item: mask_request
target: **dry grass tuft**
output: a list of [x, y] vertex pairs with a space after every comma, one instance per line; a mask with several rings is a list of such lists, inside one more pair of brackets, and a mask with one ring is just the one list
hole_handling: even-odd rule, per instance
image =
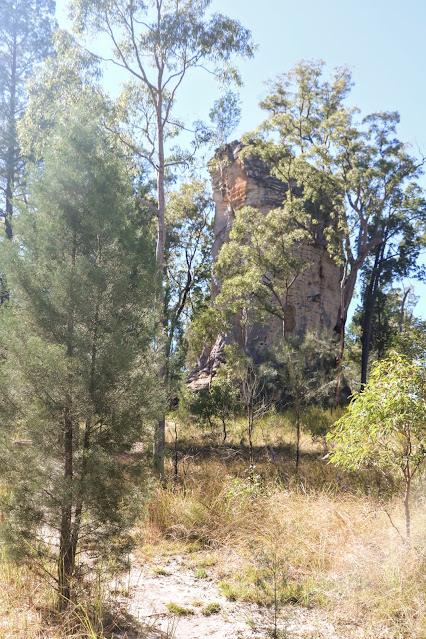
[[90, 591], [80, 592], [79, 605], [71, 605], [66, 613], [58, 613], [55, 607], [55, 594], [49, 585], [27, 569], [9, 562], [2, 551], [0, 558], [0, 639], [80, 639], [102, 639], [110, 635], [110, 630], [116, 626], [116, 621], [123, 619], [120, 611], [112, 612], [107, 598], [107, 594], [100, 582], [94, 583]]

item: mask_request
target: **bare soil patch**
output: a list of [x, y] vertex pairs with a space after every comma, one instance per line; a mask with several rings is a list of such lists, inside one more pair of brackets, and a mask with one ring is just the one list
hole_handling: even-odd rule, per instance
[[[143, 566], [135, 562], [126, 579], [121, 581], [119, 586], [127, 596], [120, 598], [137, 625], [144, 629], [139, 632], [127, 633], [122, 638], [135, 639], [264, 639], [271, 637], [272, 625], [271, 611], [255, 604], [231, 602], [222, 595], [213, 578], [197, 578], [192, 569], [188, 568], [185, 558], [181, 556], [169, 557], [161, 566]], [[362, 639], [365, 635], [360, 627], [337, 628], [327, 617], [325, 611], [294, 606], [286, 606], [281, 615], [279, 626], [282, 636], [291, 639]], [[187, 614], [172, 613], [167, 604], [174, 604], [173, 608], [181, 608], [187, 610]], [[206, 614], [209, 604], [218, 604], [219, 611], [211, 614]]]

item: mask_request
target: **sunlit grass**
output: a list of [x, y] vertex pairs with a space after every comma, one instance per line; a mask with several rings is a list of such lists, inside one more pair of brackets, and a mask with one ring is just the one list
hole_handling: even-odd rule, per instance
[[[186, 466], [179, 470], [177, 482], [170, 467], [170, 483], [157, 488], [144, 526], [154, 545], [170, 543], [189, 555], [188, 562], [202, 567], [201, 556], [214, 553], [218, 560], [208, 571], [219, 583], [223, 594], [231, 600], [273, 605], [274, 585], [279, 575], [281, 605], [311, 606], [324, 611], [346, 637], [352, 636], [347, 628], [362, 627], [367, 638], [381, 637], [423, 639], [426, 635], [426, 592], [425, 569], [426, 559], [425, 498], [420, 485], [413, 499], [412, 548], [408, 551], [396, 529], [404, 531], [404, 514], [397, 485], [389, 478], [372, 471], [347, 473], [328, 464], [324, 457], [324, 439], [305, 430], [302, 440], [302, 454], [298, 478], [294, 473], [294, 450], [292, 414], [281, 416], [274, 414], [260, 422], [255, 432], [256, 462], [254, 469], [249, 469], [243, 420], [237, 420], [229, 428], [228, 446], [220, 446], [220, 430], [202, 429], [197, 433], [195, 425], [191, 423], [181, 430], [180, 450]], [[319, 410], [311, 410], [310, 421], [320, 420], [322, 425], [332, 422], [332, 414], [321, 415]], [[266, 446], [273, 446], [275, 458], [271, 459]]]
[[80, 593], [79, 603], [71, 604], [65, 613], [58, 613], [56, 606], [56, 594], [49, 584], [26, 567], [17, 565], [7, 559], [3, 548], [0, 552], [0, 639], [62, 639], [66, 637], [72, 639], [102, 639], [108, 635], [108, 629], [114, 626], [114, 616], [109, 607], [106, 588], [95, 580], [90, 592]]
[[[328, 464], [324, 457], [324, 440], [319, 436], [313, 441], [309, 431], [303, 433], [299, 475], [295, 476], [292, 414], [281, 416], [274, 414], [262, 420], [255, 432], [255, 468], [249, 468], [243, 419], [230, 425], [228, 446], [220, 445], [220, 430], [197, 430], [193, 423], [180, 427], [178, 477], [174, 477], [173, 461], [169, 459], [166, 481], [157, 483], [145, 516], [135, 531], [137, 561], [152, 564], [157, 574], [167, 579], [173, 555], [185, 555], [185, 564], [197, 579], [213, 579], [230, 600], [260, 604], [262, 610], [277, 605], [282, 613], [295, 606], [320, 611], [333, 623], [341, 639], [356, 637], [356, 628], [362, 628], [364, 639], [424, 639], [426, 635], [426, 542], [424, 485], [418, 484], [413, 491], [411, 551], [404, 545], [396, 529], [404, 531], [404, 514], [398, 488], [390, 479], [371, 471], [349, 474]], [[54, 594], [48, 585], [23, 568], [15, 566], [2, 554], [0, 564], [0, 638], [57, 639], [64, 637], [79, 639], [103, 639], [114, 626], [114, 616], [108, 613], [108, 590], [100, 582], [96, 592], [81, 593], [81, 604], [60, 619], [55, 611]], [[329, 420], [331, 416], [312, 411], [310, 419]], [[273, 446], [275, 458], [271, 459], [266, 446]], [[216, 609], [206, 609], [206, 614], [215, 614]]]

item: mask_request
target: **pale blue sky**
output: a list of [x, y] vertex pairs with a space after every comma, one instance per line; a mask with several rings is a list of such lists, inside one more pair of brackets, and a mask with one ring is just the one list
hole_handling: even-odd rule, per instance
[[[238, 64], [245, 84], [241, 91], [242, 103], [242, 121], [233, 138], [258, 126], [263, 117], [257, 103], [265, 94], [264, 81], [288, 70], [301, 59], [323, 59], [331, 72], [334, 66], [347, 65], [351, 67], [355, 85], [347, 103], [359, 107], [364, 115], [374, 111], [397, 110], [402, 115], [398, 131], [400, 139], [410, 143], [414, 154], [421, 152], [426, 156], [426, 89], [425, 78], [426, 56], [426, 0], [420, 0], [282, 0], [213, 0], [213, 10], [225, 13], [240, 20], [242, 24], [251, 30], [258, 49], [254, 59]], [[218, 97], [216, 88], [200, 73], [181, 87], [179, 111], [190, 121], [206, 117], [213, 101]], [[426, 286], [415, 283], [416, 294], [420, 297], [415, 313], [426, 319]], [[63, 23], [65, 0], [59, 0], [57, 14], [61, 27]], [[422, 184], [426, 189], [426, 177], [422, 178]]]

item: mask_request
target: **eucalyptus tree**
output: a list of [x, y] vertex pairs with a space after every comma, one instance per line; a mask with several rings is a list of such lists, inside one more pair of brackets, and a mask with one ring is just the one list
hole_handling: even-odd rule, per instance
[[165, 323], [166, 379], [167, 389], [171, 401], [175, 400], [177, 390], [174, 386], [181, 376], [184, 367], [187, 348], [187, 340], [186, 331], [192, 319], [206, 304], [209, 293], [211, 277], [211, 246], [213, 242], [212, 217], [212, 202], [210, 193], [205, 182], [195, 179], [191, 182], [181, 184], [179, 189], [172, 192], [168, 196], [166, 216], [167, 227], [165, 251], [164, 286], [164, 313]]
[[[177, 137], [186, 126], [175, 116], [176, 101], [190, 72], [198, 68], [207, 69], [222, 82], [240, 79], [232, 63], [233, 56], [249, 56], [253, 54], [250, 32], [237, 21], [220, 14], [209, 12], [212, 0], [131, 0], [72, 0], [71, 14], [76, 29], [82, 36], [102, 34], [108, 36], [114, 56], [109, 60], [131, 78], [118, 104], [122, 114], [127, 113], [127, 129], [116, 131], [121, 139], [156, 175], [156, 200], [141, 198], [143, 204], [153, 212], [157, 219], [157, 233], [156, 256], [158, 279], [160, 283], [164, 274], [164, 259], [166, 240], [166, 179], [168, 171], [188, 161], [188, 153], [182, 153], [179, 147], [170, 148], [170, 140]], [[163, 469], [165, 422], [164, 418], [158, 426], [155, 447], [155, 460], [159, 471]], [[163, 305], [163, 289], [159, 284], [159, 307]], [[166, 371], [164, 364], [159, 377], [164, 378]]]
[[37, 65], [44, 60], [51, 50], [51, 37], [55, 27], [54, 14], [55, 4], [53, 0], [3, 0], [0, 5], [0, 201], [7, 235], [10, 240], [13, 234], [12, 224], [13, 206], [13, 198], [21, 193], [25, 160], [21, 152], [17, 132], [17, 124], [22, 117], [27, 103], [26, 83], [32, 75]]
[[[419, 298], [414, 293], [413, 285], [394, 285], [385, 283], [385, 277], [378, 282], [374, 280], [376, 285], [373, 298], [374, 308], [369, 319], [371, 323], [368, 348], [370, 356], [367, 361], [367, 374], [373, 361], [385, 359], [392, 349], [414, 359], [425, 359], [425, 340], [424, 336], [425, 322], [415, 316], [415, 308]], [[351, 334], [351, 358], [360, 372], [363, 364], [365, 367], [364, 352], [366, 302], [371, 294], [363, 294], [361, 302], [354, 315], [350, 326]]]
[[404, 479], [404, 504], [406, 531], [406, 539], [409, 545], [411, 530], [410, 497], [413, 479], [420, 474], [421, 468], [426, 459], [426, 371], [423, 362], [410, 360], [393, 351], [389, 358], [375, 363], [369, 381], [361, 394], [353, 399], [346, 414], [334, 426], [334, 430], [326, 438], [334, 444], [333, 452], [328, 455], [330, 461], [349, 470], [356, 470], [368, 466], [374, 466], [383, 472], [389, 472], [397, 479]]
[[[381, 230], [381, 241], [371, 252], [365, 261], [361, 273], [363, 282], [362, 301], [362, 342], [361, 385], [365, 385], [367, 381], [367, 372], [372, 339], [373, 325], [377, 325], [376, 316], [379, 309], [375, 308], [380, 305], [379, 297], [385, 297], [395, 281], [401, 281], [408, 277], [425, 278], [424, 268], [419, 264], [418, 259], [426, 242], [426, 201], [420, 188], [416, 186], [411, 186], [404, 190], [397, 189], [393, 199], [389, 203], [387, 213], [380, 222]], [[404, 292], [399, 311], [400, 319], [399, 325], [403, 325], [404, 305], [411, 289], [407, 288]]]
[[340, 319], [341, 325], [345, 324], [358, 273], [364, 269], [367, 285], [364, 290], [363, 304], [365, 309], [362, 342], [363, 346], [361, 383], [365, 384], [367, 380], [367, 368], [372, 316], [374, 309], [374, 296], [380, 281], [385, 285], [398, 277], [406, 277], [419, 271], [416, 262], [423, 244], [426, 218], [425, 199], [422, 191], [416, 182], [422, 171], [423, 161], [410, 156], [407, 151], [407, 145], [395, 137], [399, 117], [398, 113], [379, 113], [365, 117], [361, 123], [366, 127], [356, 132], [344, 133], [338, 142], [339, 148], [336, 165], [343, 183], [349, 210], [348, 218], [353, 217], [357, 243], [354, 251], [345, 241], [345, 265], [347, 285], [343, 287]]
[[307, 230], [294, 227], [292, 214], [293, 210], [285, 202], [282, 209], [274, 209], [265, 215], [252, 207], [245, 207], [236, 212], [228, 242], [224, 243], [214, 267], [215, 275], [221, 279], [222, 283], [221, 291], [215, 300], [217, 305], [224, 308], [226, 314], [231, 312], [236, 316], [245, 317], [250, 321], [266, 321], [274, 316], [282, 323], [282, 335], [288, 334], [288, 295], [299, 274], [307, 265], [298, 252], [298, 248], [308, 237]]
[[[423, 162], [409, 155], [406, 145], [395, 137], [399, 116], [395, 113], [378, 113], [370, 115], [358, 122], [356, 108], [347, 107], [345, 101], [351, 89], [351, 76], [346, 68], [337, 68], [331, 81], [322, 79], [324, 62], [301, 62], [288, 73], [278, 77], [270, 86], [270, 92], [261, 105], [269, 116], [256, 131], [245, 137], [246, 153], [255, 153], [265, 161], [274, 175], [289, 185], [287, 197], [291, 197], [291, 184], [296, 182], [302, 192], [297, 205], [293, 205], [295, 228], [307, 230], [306, 219], [314, 226], [327, 220], [323, 233], [327, 248], [341, 267], [340, 306], [335, 329], [340, 334], [341, 344], [340, 363], [342, 360], [345, 325], [357, 278], [367, 258], [377, 246], [383, 243], [385, 231], [391, 227], [397, 216], [408, 214], [407, 204], [412, 195], [413, 184], [420, 174]], [[306, 218], [306, 211], [311, 212], [310, 217]]]
[[91, 104], [77, 107], [68, 104], [59, 115], [41, 166], [29, 177], [29, 203], [21, 205], [13, 240], [0, 242], [0, 251], [10, 287], [9, 303], [4, 305], [0, 319], [1, 369], [1, 391], [0, 410], [2, 423], [0, 461], [2, 480], [2, 531], [10, 551], [48, 578], [57, 591], [59, 608], [64, 609], [75, 595], [74, 581], [99, 558], [129, 553], [129, 533], [144, 485], [141, 462], [129, 454], [134, 443], [152, 429], [162, 407], [153, 348], [155, 341], [152, 282], [156, 266], [135, 216], [133, 190], [120, 161], [114, 156]]

